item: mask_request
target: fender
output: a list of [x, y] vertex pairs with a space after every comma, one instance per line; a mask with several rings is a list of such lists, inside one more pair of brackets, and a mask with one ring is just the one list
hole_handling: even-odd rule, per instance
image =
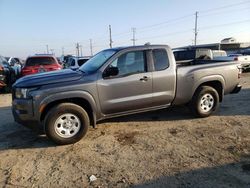
[[222, 85], [222, 92], [224, 96], [225, 81], [224, 77], [221, 75], [209, 75], [211, 76], [207, 76], [203, 77], [197, 81], [193, 87], [192, 92], [192, 96], [193, 96], [195, 92], [198, 88], [198, 87], [207, 82], [216, 82], [216, 81], [221, 83]]
[[[176, 96], [172, 104], [175, 105], [179, 105], [188, 103], [192, 98], [194, 94], [198, 87], [207, 82], [214, 82], [214, 81], [222, 83], [223, 91], [224, 92], [225, 85], [225, 81], [222, 75], [211, 75], [198, 78], [193, 77], [196, 75], [190, 75], [185, 78], [188, 80], [189, 84], [183, 84], [182, 79], [179, 85], [177, 85]], [[185, 94], [182, 93], [186, 92], [185, 93]]]
[[89, 93], [85, 91], [77, 90], [75, 91], [68, 91], [57, 93], [52, 94], [46, 97], [41, 101], [39, 105], [39, 118], [41, 118], [41, 114], [42, 114], [40, 111], [44, 111], [42, 110], [46, 108], [46, 106], [52, 102], [54, 102], [60, 100], [68, 99], [73, 98], [80, 98], [85, 100], [88, 101], [92, 109], [94, 114], [96, 114], [98, 116], [97, 111], [98, 113], [97, 106], [96, 101], [95, 101], [93, 96]]

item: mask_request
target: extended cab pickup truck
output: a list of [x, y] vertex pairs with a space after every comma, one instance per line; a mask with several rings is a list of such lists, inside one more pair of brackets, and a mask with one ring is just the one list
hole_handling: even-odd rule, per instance
[[225, 94], [240, 92], [239, 78], [241, 71], [239, 64], [226, 62], [203, 64], [205, 63], [181, 66], [177, 66], [171, 48], [165, 45], [146, 45], [144, 46], [127, 47], [108, 49], [100, 52], [75, 71], [69, 69], [23, 77], [14, 84], [13, 93], [13, 104], [12, 109], [15, 121], [24, 125], [37, 127], [42, 126], [46, 134], [50, 139], [58, 144], [68, 144], [77, 142], [85, 135], [88, 129], [89, 125], [96, 126], [96, 122], [108, 118], [141, 112], [166, 108], [173, 105], [178, 105], [189, 104], [192, 111], [197, 117], [207, 117], [217, 109]]

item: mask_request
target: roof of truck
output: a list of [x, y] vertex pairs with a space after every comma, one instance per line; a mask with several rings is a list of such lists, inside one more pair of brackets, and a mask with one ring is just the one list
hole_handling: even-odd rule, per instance
[[132, 49], [130, 50], [135, 49], [141, 48], [145, 49], [150, 48], [148, 49], [155, 48], [165, 48], [170, 46], [166, 45], [151, 45], [145, 44], [147, 45], [143, 45], [131, 46], [126, 46], [122, 47], [110, 48], [117, 51], [118, 51], [126, 49]]

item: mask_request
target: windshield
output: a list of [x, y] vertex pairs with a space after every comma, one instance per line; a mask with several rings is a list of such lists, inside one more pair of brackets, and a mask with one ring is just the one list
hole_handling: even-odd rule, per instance
[[32, 57], [28, 58], [26, 62], [26, 66], [30, 66], [45, 65], [49, 65], [54, 64], [56, 63], [54, 59], [55, 58], [49, 57]]
[[108, 59], [116, 53], [116, 51], [114, 50], [105, 50], [100, 52], [90, 59], [80, 67], [80, 70], [87, 73], [91, 73], [97, 71]]

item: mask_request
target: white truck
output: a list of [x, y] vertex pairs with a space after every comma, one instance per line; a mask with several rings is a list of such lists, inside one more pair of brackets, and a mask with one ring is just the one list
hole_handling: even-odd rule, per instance
[[198, 48], [196, 49], [188, 49], [178, 50], [174, 51], [175, 58], [178, 64], [186, 63], [195, 60], [197, 61], [202, 60], [207, 60], [206, 62], [207, 64], [210, 60], [211, 63], [215, 61], [220, 62], [226, 61], [227, 62], [235, 61], [239, 62], [242, 66], [243, 71], [250, 69], [250, 55], [234, 54], [227, 55], [226, 51], [222, 50], [214, 50], [202, 48]]

